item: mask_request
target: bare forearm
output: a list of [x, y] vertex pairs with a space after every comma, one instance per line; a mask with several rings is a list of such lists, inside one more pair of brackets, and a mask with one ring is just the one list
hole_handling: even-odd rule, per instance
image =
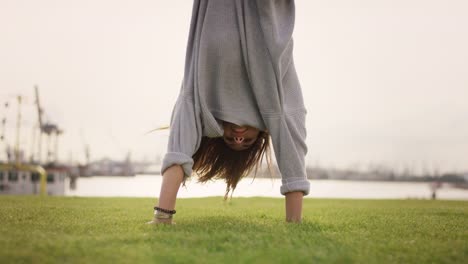
[[[175, 209], [176, 200], [178, 191], [183, 180], [184, 174], [182, 167], [179, 165], [175, 165], [165, 170], [163, 175], [163, 179], [160, 192], [158, 206], [165, 209], [171, 210]], [[164, 220], [160, 222], [170, 222], [170, 220]]]
[[161, 187], [159, 198], [159, 202], [158, 206], [165, 209], [171, 210], [175, 208], [176, 199], [178, 191], [183, 180], [184, 173], [182, 167], [179, 165], [174, 165], [167, 169], [166, 170], [163, 175], [163, 181]]
[[286, 193], [285, 197], [286, 215], [286, 221], [289, 222], [301, 222], [302, 218], [302, 210], [303, 196], [303, 192], [299, 191], [297, 192], [292, 192]]

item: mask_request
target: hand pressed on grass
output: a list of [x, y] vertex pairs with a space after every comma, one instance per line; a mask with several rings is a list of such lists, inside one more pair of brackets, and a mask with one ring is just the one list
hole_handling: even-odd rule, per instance
[[147, 223], [150, 224], [176, 224], [172, 221], [173, 217], [173, 214], [175, 214], [175, 210], [173, 210], [169, 212], [167, 212], [167, 210], [159, 208], [160, 207], [155, 207], [155, 211], [153, 220]]
[[175, 225], [176, 223], [171, 220], [173, 219], [160, 219], [154, 218], [154, 219], [146, 223], [146, 224], [155, 225], [163, 224], [170, 225]]

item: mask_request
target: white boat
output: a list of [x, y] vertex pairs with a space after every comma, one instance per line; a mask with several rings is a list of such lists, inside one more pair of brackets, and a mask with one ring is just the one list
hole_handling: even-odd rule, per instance
[[51, 165], [44, 167], [32, 164], [22, 164], [0, 163], [0, 194], [11, 195], [32, 195], [36, 194], [61, 195], [65, 195], [65, 179], [68, 175], [68, 169], [63, 166], [57, 166]]

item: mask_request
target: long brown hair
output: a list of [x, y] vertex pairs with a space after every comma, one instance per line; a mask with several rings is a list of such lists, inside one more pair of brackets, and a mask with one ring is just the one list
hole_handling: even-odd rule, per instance
[[231, 190], [231, 196], [236, 187], [239, 180], [248, 175], [254, 168], [254, 178], [265, 154], [268, 167], [271, 173], [271, 162], [270, 137], [268, 133], [264, 131], [260, 131], [258, 137], [251, 147], [245, 150], [238, 151], [234, 150], [227, 146], [222, 137], [211, 138], [207, 137], [202, 137], [201, 143], [199, 148], [192, 158], [194, 159], [193, 171], [199, 176], [198, 181], [203, 182], [213, 179], [224, 179], [227, 185], [224, 199], [226, 200]]

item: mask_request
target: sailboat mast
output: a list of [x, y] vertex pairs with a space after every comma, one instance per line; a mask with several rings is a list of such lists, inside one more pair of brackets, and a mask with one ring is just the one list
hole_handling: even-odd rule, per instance
[[20, 162], [20, 138], [21, 120], [21, 112], [22, 96], [20, 95], [17, 96], [18, 104], [17, 122], [16, 127], [16, 132], [15, 151], [14, 149], [15, 157], [15, 161], [18, 166]]
[[42, 135], [43, 131], [42, 114], [42, 110], [40, 106], [39, 94], [38, 87], [39, 86], [35, 85], [35, 98], [38, 115], [39, 127], [40, 134], [39, 132], [38, 149], [38, 163], [41, 164], [42, 145]]

